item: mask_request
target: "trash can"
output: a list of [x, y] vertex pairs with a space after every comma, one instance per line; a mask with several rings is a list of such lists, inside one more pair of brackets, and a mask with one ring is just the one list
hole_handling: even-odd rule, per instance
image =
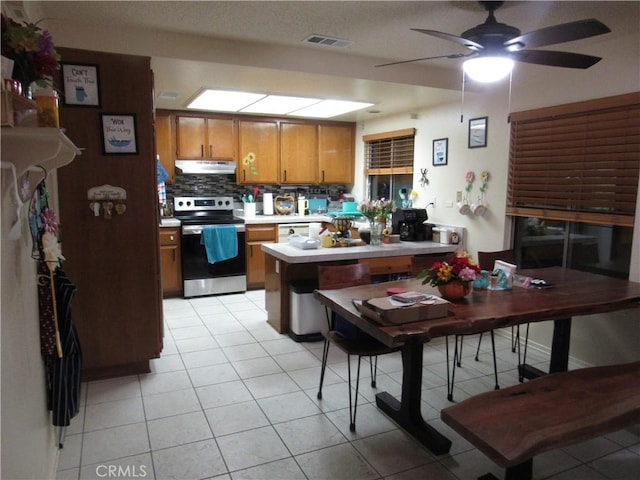
[[289, 335], [293, 340], [298, 342], [317, 341], [323, 338], [321, 331], [328, 329], [324, 307], [313, 296], [314, 290], [318, 288], [317, 282], [293, 282], [289, 284], [290, 296], [290, 322]]

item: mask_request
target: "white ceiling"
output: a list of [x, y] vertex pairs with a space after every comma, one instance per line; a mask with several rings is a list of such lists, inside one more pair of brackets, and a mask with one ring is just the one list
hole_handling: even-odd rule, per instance
[[[157, 108], [182, 109], [202, 87], [249, 90], [267, 93], [314, 96], [374, 102], [374, 106], [360, 113], [341, 116], [339, 120], [362, 121], [378, 116], [417, 110], [433, 105], [460, 99], [461, 59], [435, 60], [381, 68], [374, 65], [393, 61], [463, 52], [462, 48], [452, 43], [411, 31], [410, 28], [434, 29], [457, 35], [485, 20], [486, 14], [478, 2], [456, 1], [293, 1], [237, 1], [142, 1], [24, 2], [25, 11], [32, 20], [41, 19], [52, 32], [56, 45], [150, 56], [155, 76]], [[562, 75], [570, 81], [580, 81], [581, 75], [607, 73], [607, 62], [619, 55], [638, 54], [638, 33], [640, 21], [640, 1], [617, 2], [536, 2], [506, 2], [496, 13], [497, 20], [519, 28], [523, 33], [547, 26], [588, 18], [597, 18], [612, 29], [610, 34], [546, 48], [602, 56], [604, 60], [587, 71], [519, 64], [514, 74], [514, 88], [527, 88], [527, 79], [542, 75]], [[354, 42], [348, 49], [335, 49], [301, 43], [310, 34], [327, 35]], [[179, 93], [178, 99], [162, 99], [162, 92]]]

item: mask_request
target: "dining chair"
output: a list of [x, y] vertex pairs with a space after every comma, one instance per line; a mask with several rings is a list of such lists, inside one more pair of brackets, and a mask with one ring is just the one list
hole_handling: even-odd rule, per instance
[[[449, 337], [445, 336], [446, 357], [447, 363], [446, 367], [447, 381], [447, 399], [453, 402], [453, 391], [454, 387], [456, 366], [461, 368], [462, 348], [464, 335], [455, 335], [454, 340], [454, 347], [453, 360], [450, 367], [449, 358]], [[451, 253], [444, 256], [434, 256], [412, 257], [412, 273], [416, 275], [425, 269], [429, 268], [437, 261], [446, 261], [451, 257]], [[499, 389], [495, 348], [495, 342], [492, 330], [491, 333], [495, 385], [495, 389]], [[482, 333], [480, 333], [477, 352], [474, 360], [479, 361], [478, 357]]]
[[[347, 355], [350, 431], [355, 431], [361, 360], [364, 356], [369, 357], [371, 376], [371, 387], [376, 389], [377, 363], [377, 356], [401, 350], [402, 346], [390, 347], [383, 344], [345, 320], [325, 306], [325, 310], [329, 331], [323, 332], [324, 342], [319, 388], [317, 395], [318, 400], [322, 400], [322, 389], [328, 357], [329, 348], [332, 343]], [[337, 289], [370, 284], [371, 279], [369, 263], [333, 266], [318, 266], [319, 289], [324, 290]], [[355, 392], [355, 400], [352, 396], [351, 379], [351, 356], [358, 356]]]
[[[518, 369], [519, 381], [523, 383], [524, 379], [522, 372], [522, 367], [526, 362], [527, 348], [530, 323], [522, 326], [525, 328], [524, 343], [524, 353], [521, 354], [521, 333], [520, 329], [521, 325], [511, 326], [511, 350], [515, 353], [517, 348], [518, 364]], [[478, 252], [478, 259], [480, 267], [485, 270], [492, 270], [496, 260], [502, 260], [515, 265], [515, 254], [513, 249], [506, 250], [491, 252]], [[477, 351], [479, 351], [481, 338], [480, 338]], [[476, 352], [476, 360], [478, 354]]]
[[[507, 249], [505, 250], [488, 252], [484, 251], [478, 251], [478, 263], [481, 269], [489, 271], [493, 271], [496, 260], [501, 260], [513, 264], [515, 263], [515, 253], [513, 249]], [[519, 326], [515, 327], [511, 326], [511, 346], [512, 352], [516, 352], [516, 346], [519, 340]], [[478, 345], [476, 356], [476, 361], [478, 354], [482, 337], [481, 335]]]

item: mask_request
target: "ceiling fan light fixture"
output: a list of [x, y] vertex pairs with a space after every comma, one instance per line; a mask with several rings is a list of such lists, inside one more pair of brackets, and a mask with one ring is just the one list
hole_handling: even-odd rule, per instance
[[473, 80], [485, 83], [495, 82], [501, 80], [510, 74], [514, 65], [514, 61], [506, 57], [496, 56], [480, 56], [465, 61], [463, 65], [464, 72]]

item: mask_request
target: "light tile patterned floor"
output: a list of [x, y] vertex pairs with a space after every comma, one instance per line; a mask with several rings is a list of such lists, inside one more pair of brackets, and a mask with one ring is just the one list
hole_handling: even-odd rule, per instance
[[[376, 391], [386, 391], [399, 396], [402, 366], [399, 354], [379, 357], [378, 390], [373, 390], [366, 381], [361, 382], [356, 433], [349, 432], [346, 356], [332, 348], [321, 402], [316, 397], [323, 343], [297, 343], [267, 326], [263, 290], [240, 294], [192, 299], [169, 299], [164, 301], [165, 333], [163, 357], [153, 361], [151, 374], [84, 383], [81, 412], [72, 422], [61, 454], [57, 479], [77, 479], [108, 478], [258, 480], [321, 479], [450, 479], [471, 480], [491, 471], [501, 479], [503, 471], [439, 420], [439, 411], [446, 406], [446, 367], [444, 338], [425, 345], [423, 377], [423, 418], [454, 441], [449, 455], [434, 456], [379, 411], [375, 404]], [[534, 461], [534, 479], [640, 479], [640, 428], [634, 428], [539, 456]], [[473, 361], [477, 336], [466, 338], [462, 368], [457, 370], [454, 396], [457, 401], [494, 387], [489, 339], [483, 340], [480, 362]], [[516, 355], [511, 352], [509, 337], [496, 335], [500, 386], [516, 384]], [[543, 368], [548, 358], [535, 350], [529, 353]], [[368, 364], [362, 370], [363, 379], [369, 375]]]

